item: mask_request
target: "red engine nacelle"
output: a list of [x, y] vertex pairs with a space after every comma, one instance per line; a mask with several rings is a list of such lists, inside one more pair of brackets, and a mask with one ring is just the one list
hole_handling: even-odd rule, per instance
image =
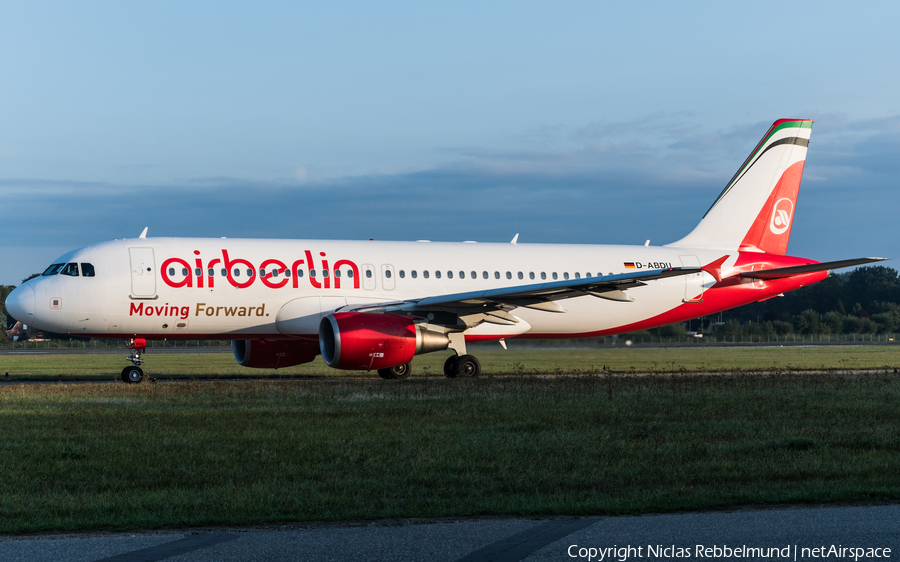
[[254, 368], [283, 368], [313, 361], [317, 355], [318, 347], [314, 342], [292, 340], [288, 341], [280, 340], [233, 340], [232, 345], [235, 359], [242, 366]]
[[334, 368], [352, 370], [374, 370], [388, 368], [407, 363], [417, 354], [445, 349], [451, 344], [447, 335], [423, 329], [409, 317], [397, 315], [348, 312], [338, 312], [327, 315], [321, 320], [319, 330], [319, 345], [322, 356], [327, 365]]

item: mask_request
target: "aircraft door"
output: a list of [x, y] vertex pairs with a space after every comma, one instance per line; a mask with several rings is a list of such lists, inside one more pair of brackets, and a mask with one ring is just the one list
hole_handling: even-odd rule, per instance
[[131, 247], [129, 250], [131, 269], [132, 291], [132, 296], [144, 299], [156, 297], [155, 284], [155, 266], [154, 253], [152, 248]]
[[373, 265], [369, 264], [363, 264], [361, 274], [362, 275], [363, 287], [366, 290], [374, 290], [376, 287], [376, 271]]
[[[703, 294], [704, 290], [703, 283], [703, 271], [698, 271], [697, 273], [693, 273], [682, 276], [685, 281], [685, 292], [683, 302], [688, 303], [699, 303], [703, 301]], [[683, 266], [701, 267], [701, 263], [697, 257], [693, 255], [681, 255], [679, 257]]]
[[395, 287], [394, 269], [392, 265], [381, 265], [382, 275], [382, 285], [385, 290], [393, 290]]

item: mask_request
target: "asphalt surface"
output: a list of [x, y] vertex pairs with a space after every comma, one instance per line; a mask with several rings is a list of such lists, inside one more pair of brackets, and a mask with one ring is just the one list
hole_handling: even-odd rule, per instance
[[431, 561], [464, 562], [655, 560], [713, 559], [718, 560], [886, 560], [900, 557], [900, 505], [789, 507], [626, 517], [563, 518], [544, 520], [517, 518], [416, 522], [402, 521], [334, 524], [301, 524], [271, 527], [92, 535], [0, 537], [1, 561], [114, 561], [118, 562], [187, 561]]

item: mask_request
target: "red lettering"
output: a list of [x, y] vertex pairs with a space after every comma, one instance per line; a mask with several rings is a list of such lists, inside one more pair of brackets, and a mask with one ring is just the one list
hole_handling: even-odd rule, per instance
[[[227, 279], [235, 288], [245, 288], [250, 286], [256, 278], [256, 272], [254, 266], [248, 261], [240, 258], [232, 260], [229, 259], [228, 251], [223, 248], [223, 264], [227, 271]], [[243, 282], [238, 282], [233, 275], [233, 265], [243, 264], [247, 268], [249, 273], [247, 281]]]
[[172, 264], [179, 264], [185, 269], [190, 270], [191, 266], [186, 261], [179, 258], [170, 258], [163, 262], [161, 269], [161, 273], [163, 281], [172, 288], [188, 287], [192, 287], [192, 277], [189, 273], [181, 282], [173, 282], [168, 276], [168, 266]]
[[[267, 259], [260, 264], [259, 270], [248, 260], [241, 258], [231, 258], [227, 249], [222, 249], [222, 259], [212, 259], [204, 266], [200, 257], [195, 257], [195, 268], [191, 267], [186, 260], [179, 258], [168, 258], [162, 264], [161, 277], [165, 284], [173, 288], [192, 287], [196, 276], [197, 288], [209, 287], [214, 288], [217, 265], [221, 264], [228, 282], [235, 288], [249, 288], [258, 278], [266, 287], [276, 289], [286, 287], [290, 281], [293, 288], [299, 288], [300, 279], [304, 274], [303, 267], [305, 266], [310, 285], [317, 289], [341, 288], [341, 268], [346, 266], [351, 269], [345, 273], [352, 276], [354, 289], [360, 289], [360, 269], [352, 260], [339, 260], [331, 266], [325, 252], [319, 252], [321, 259], [321, 268], [317, 269], [311, 250], [304, 250], [306, 259], [293, 260], [290, 271], [283, 261], [276, 259]], [[148, 306], [132, 304], [131, 315], [176, 315], [176, 312], [170, 312]], [[182, 279], [176, 281], [169, 277], [170, 265], [173, 270], [186, 270], [190, 273]], [[273, 267], [283, 277], [279, 278], [269, 270]], [[194, 254], [200, 256], [200, 251], [195, 249]], [[243, 271], [247, 271], [247, 278], [243, 278]], [[235, 269], [240, 272], [235, 276]]]
[[[204, 287], [203, 275], [203, 268], [202, 261], [199, 257], [195, 259], [196, 268], [197, 284], [198, 289]], [[195, 250], [194, 253], [195, 255], [199, 255], [200, 252]]]
[[[279, 288], [283, 287], [287, 284], [288, 280], [286, 277], [274, 283], [269, 281], [273, 276], [268, 272], [260, 278], [264, 285], [271, 288]], [[269, 259], [260, 264], [260, 268], [265, 270], [271, 265], [276, 265], [280, 274], [284, 274], [287, 266], [279, 260]]]
[[136, 305], [133, 301], [130, 305], [130, 309], [129, 316], [136, 314], [140, 316], [143, 312], [144, 303], [140, 303]]
[[324, 259], [326, 253], [321, 251], [320, 256], [322, 256], [322, 271], [324, 278], [324, 288], [326, 289], [330, 288], [330, 273], [328, 267], [328, 261]]
[[[357, 265], [353, 262], [349, 260], [340, 260], [334, 264], [334, 268], [336, 271], [340, 269], [340, 267], [344, 265], [348, 265], [351, 267], [353, 274], [353, 282], [355, 290], [360, 288], [359, 270]], [[340, 288], [341, 277], [335, 277], [335, 288], [338, 289]]]
[[208, 270], [212, 271], [212, 274], [209, 274], [208, 278], [208, 282], [209, 288], [214, 288], [214, 284], [215, 274], [214, 266], [221, 261], [217, 258], [210, 261], [207, 266]]

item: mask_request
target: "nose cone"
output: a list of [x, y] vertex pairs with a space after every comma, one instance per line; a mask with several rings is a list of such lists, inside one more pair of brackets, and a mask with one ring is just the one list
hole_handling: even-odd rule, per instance
[[31, 323], [31, 321], [34, 317], [35, 305], [35, 292], [31, 285], [27, 283], [18, 287], [9, 294], [5, 302], [6, 308], [8, 312], [12, 317], [26, 325]]

